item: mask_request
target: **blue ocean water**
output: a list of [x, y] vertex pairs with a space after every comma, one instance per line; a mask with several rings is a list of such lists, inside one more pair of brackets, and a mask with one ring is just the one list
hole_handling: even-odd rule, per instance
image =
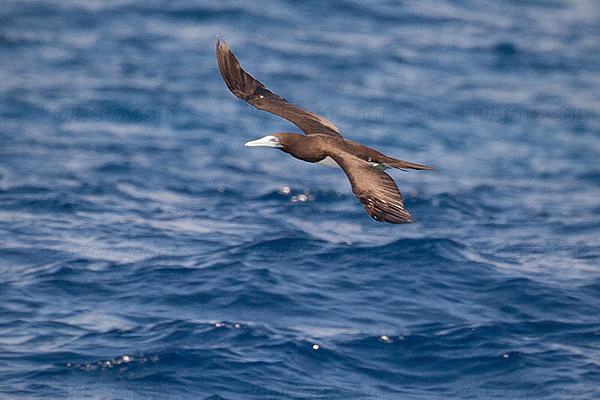
[[[0, 399], [589, 399], [600, 398], [600, 11], [597, 2], [557, 0], [419, 1], [182, 1], [3, 0], [0, 9]], [[437, 171], [391, 171], [417, 224], [395, 226], [375, 222], [364, 212], [341, 171], [303, 163], [277, 150], [242, 147], [245, 142], [276, 131], [299, 131], [293, 124], [247, 105], [229, 93], [218, 72], [214, 50], [216, 33], [229, 44], [246, 70], [276, 93], [333, 121], [345, 136], [395, 157], [437, 167]]]

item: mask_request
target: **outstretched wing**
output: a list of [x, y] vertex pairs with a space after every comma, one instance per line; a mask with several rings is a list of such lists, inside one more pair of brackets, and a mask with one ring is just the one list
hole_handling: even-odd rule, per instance
[[329, 154], [340, 166], [346, 174], [351, 184], [353, 191], [357, 198], [363, 205], [366, 211], [374, 220], [396, 224], [416, 222], [404, 207], [401, 194], [392, 178], [380, 169], [363, 160], [348, 153]]
[[221, 43], [217, 35], [216, 48], [218, 65], [222, 76], [230, 91], [237, 97], [247, 102], [256, 108], [273, 113], [286, 119], [298, 126], [306, 135], [317, 134], [323, 134], [342, 138], [341, 137], [339, 130], [334, 124], [322, 117], [316, 114], [290, 103], [283, 98], [267, 90], [263, 84], [256, 80], [242, 69], [240, 63], [224, 42]]

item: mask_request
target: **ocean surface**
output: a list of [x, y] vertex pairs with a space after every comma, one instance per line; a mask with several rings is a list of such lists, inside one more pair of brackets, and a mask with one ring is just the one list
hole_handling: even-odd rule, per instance
[[[600, 3], [585, 0], [389, 1], [264, 1], [2, 0], [0, 8], [0, 399], [428, 399], [600, 399]], [[437, 171], [391, 171], [417, 224], [395, 225], [373, 222], [353, 195], [343, 171], [302, 162], [274, 149], [243, 147], [244, 142], [278, 131], [300, 132], [290, 122], [249, 106], [229, 93], [219, 73], [215, 56], [215, 35], [226, 41], [246, 70], [279, 95], [334, 122], [345, 136], [400, 159], [435, 166]]]

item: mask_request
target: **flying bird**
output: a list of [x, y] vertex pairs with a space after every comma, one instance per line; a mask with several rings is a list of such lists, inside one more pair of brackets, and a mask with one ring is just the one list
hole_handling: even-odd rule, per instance
[[425, 170], [434, 170], [435, 168], [391, 158], [375, 150], [363, 145], [343, 138], [336, 126], [325, 118], [295, 105], [266, 89], [264, 85], [243, 70], [238, 60], [223, 41], [216, 38], [216, 51], [219, 70], [228, 88], [234, 95], [258, 109], [270, 112], [286, 119], [298, 126], [305, 134], [282, 132], [269, 135], [246, 143], [245, 146], [260, 146], [277, 148], [303, 161], [341, 168], [349, 179], [353, 192], [370, 216], [377, 221], [399, 224], [416, 222], [404, 207], [401, 194], [392, 178], [384, 170], [391, 168]]

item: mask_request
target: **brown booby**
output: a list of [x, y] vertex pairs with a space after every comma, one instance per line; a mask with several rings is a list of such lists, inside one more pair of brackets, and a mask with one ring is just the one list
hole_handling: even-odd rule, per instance
[[391, 158], [375, 150], [363, 145], [343, 138], [334, 124], [322, 117], [293, 104], [268, 90], [258, 81], [243, 70], [238, 60], [223, 41], [217, 35], [216, 46], [217, 59], [220, 72], [229, 90], [236, 96], [258, 109], [270, 112], [286, 119], [298, 126], [305, 134], [285, 132], [272, 134], [253, 141], [247, 142], [245, 146], [260, 146], [277, 148], [303, 161], [342, 168], [349, 180], [354, 193], [367, 212], [374, 220], [397, 224], [416, 222], [403, 206], [402, 196], [393, 180], [384, 170], [391, 168], [403, 169], [434, 170], [435, 168]]

